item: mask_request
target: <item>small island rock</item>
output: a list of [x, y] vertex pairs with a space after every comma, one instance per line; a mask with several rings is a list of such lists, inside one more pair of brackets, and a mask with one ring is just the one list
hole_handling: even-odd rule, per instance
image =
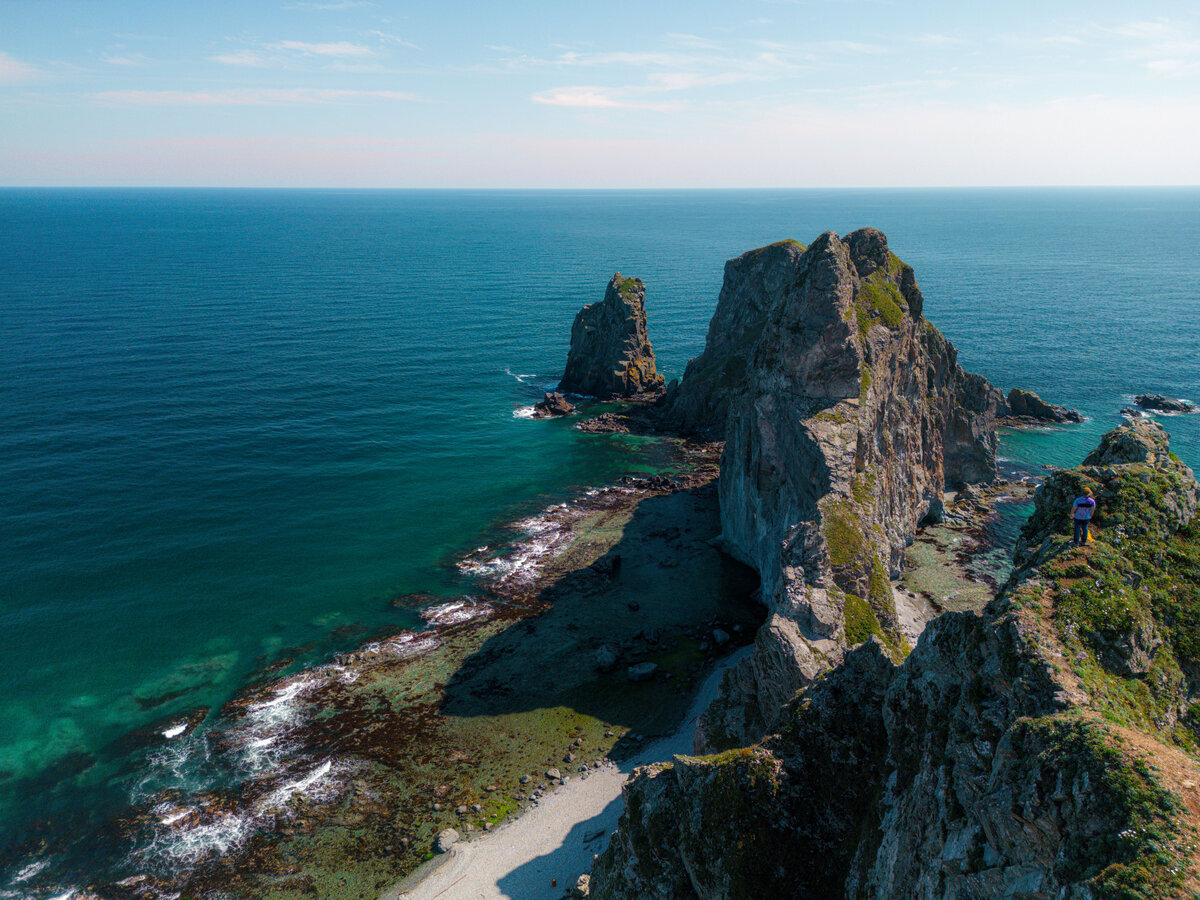
[[1038, 422], [1058, 423], [1071, 422], [1075, 423], [1083, 421], [1083, 416], [1076, 411], [1048, 403], [1034, 392], [1013, 388], [1006, 397], [1009, 416], [1017, 419]]
[[660, 392], [664, 385], [664, 378], [657, 373], [654, 353], [647, 334], [644, 284], [640, 279], [623, 277], [617, 272], [609, 282], [603, 301], [584, 306], [575, 317], [565, 373], [558, 387], [560, 391], [606, 399], [633, 397]]
[[542, 400], [535, 405], [532, 417], [537, 418], [557, 417], [570, 415], [576, 412], [576, 407], [572, 404], [559, 392], [547, 392]]
[[1143, 394], [1135, 397], [1135, 403], [1142, 408], [1161, 412], [1194, 413], [1198, 410], [1197, 405], [1191, 401], [1178, 398], [1169, 398], [1160, 394]]

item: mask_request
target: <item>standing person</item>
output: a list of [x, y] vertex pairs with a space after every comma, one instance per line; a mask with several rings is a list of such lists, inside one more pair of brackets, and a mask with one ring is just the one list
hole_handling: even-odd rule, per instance
[[1083, 494], [1075, 500], [1073, 505], [1074, 533], [1073, 542], [1075, 546], [1083, 546], [1088, 540], [1088, 529], [1090, 521], [1097, 505], [1090, 488], [1085, 488]]

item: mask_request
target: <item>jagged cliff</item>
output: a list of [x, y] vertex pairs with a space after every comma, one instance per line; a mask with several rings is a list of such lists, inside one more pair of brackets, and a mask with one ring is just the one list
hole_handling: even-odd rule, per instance
[[624, 278], [618, 272], [610, 280], [603, 300], [583, 307], [574, 320], [565, 373], [558, 387], [560, 391], [605, 399], [632, 397], [662, 391], [664, 377], [657, 373], [654, 353], [648, 337], [645, 304], [645, 286], [639, 278]]
[[945, 487], [995, 476], [994, 420], [1001, 395], [982, 378], [962, 371], [953, 347], [923, 315], [923, 299], [912, 269], [890, 252], [884, 234], [865, 228], [841, 238], [827, 231], [808, 247], [786, 240], [730, 260], [703, 354], [689, 364], [682, 382], [667, 391], [666, 418], [679, 428], [725, 438], [720, 484], [722, 539], [727, 551], [758, 570], [770, 618], [758, 635], [755, 654], [727, 679], [723, 695], [705, 716], [698, 734], [699, 746], [710, 750], [743, 744], [760, 736], [795, 690], [838, 661], [846, 648], [876, 634], [897, 658], [904, 651], [891, 584], [921, 519], [938, 516]]
[[[787, 705], [776, 732], [757, 746], [706, 757], [687, 757], [639, 770], [625, 789], [626, 807], [619, 830], [592, 870], [593, 898], [938, 898], [1192, 898], [1198, 885], [1195, 825], [1200, 819], [1200, 768], [1184, 750], [1196, 751], [1200, 737], [1200, 548], [1195, 477], [1168, 449], [1165, 434], [1153, 423], [1137, 422], [1109, 433], [1083, 466], [1049, 476], [1024, 531], [1012, 578], [982, 615], [947, 613], [930, 624], [903, 665], [895, 666], [875, 639], [847, 654], [844, 663], [816, 680]], [[1099, 497], [1096, 540], [1083, 548], [1071, 547], [1069, 503], [1085, 485]]]

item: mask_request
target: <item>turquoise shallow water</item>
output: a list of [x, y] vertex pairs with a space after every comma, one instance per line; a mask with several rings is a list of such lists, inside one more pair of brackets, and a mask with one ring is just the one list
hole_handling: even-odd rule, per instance
[[[578, 434], [563, 424], [514, 417], [558, 379], [575, 310], [600, 298], [614, 270], [645, 279], [652, 337], [663, 372], [676, 377], [701, 347], [727, 257], [784, 237], [809, 242], [824, 229], [883, 228], [895, 252], [914, 266], [926, 296], [926, 313], [959, 348], [961, 362], [1006, 389], [1017, 384], [1085, 412], [1091, 420], [1076, 428], [1006, 436], [1001, 452], [1016, 467], [1077, 462], [1136, 392], [1200, 398], [1200, 190], [665, 192], [0, 191], [0, 436], [0, 871], [2, 890], [24, 858], [3, 855], [40, 827], [85, 827], [98, 810], [119, 806], [138, 779], [138, 759], [119, 752], [123, 735], [184, 711], [221, 704], [264, 666], [285, 657], [303, 665], [416, 619], [390, 601], [409, 592], [453, 593], [460, 584], [450, 560], [496, 537], [498, 525], [588, 485], [656, 464], [643, 442]], [[1200, 464], [1200, 416], [1163, 419], [1183, 460]]]

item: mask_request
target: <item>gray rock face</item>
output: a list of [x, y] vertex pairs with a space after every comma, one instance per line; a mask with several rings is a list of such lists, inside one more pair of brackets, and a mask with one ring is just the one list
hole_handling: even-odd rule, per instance
[[657, 373], [653, 350], [648, 338], [645, 307], [645, 287], [640, 279], [624, 278], [617, 272], [609, 282], [603, 301], [586, 306], [578, 313], [574, 322], [565, 373], [558, 387], [559, 391], [608, 399], [650, 394], [663, 390], [664, 378]]
[[1007, 414], [1015, 418], [1029, 420], [1034, 422], [1063, 423], [1070, 422], [1075, 423], [1084, 421], [1082, 415], [1076, 411], [1049, 404], [1033, 392], [1013, 388], [1006, 397]]
[[725, 696], [702, 721], [698, 747], [711, 749], [754, 740], [797, 688], [840, 659], [845, 648], [877, 633], [897, 656], [901, 650], [889, 576], [896, 575], [918, 523], [937, 508], [945, 487], [995, 478], [994, 420], [1001, 396], [984, 379], [962, 371], [954, 348], [922, 315], [923, 299], [911, 268], [890, 253], [883, 233], [866, 228], [841, 238], [828, 231], [808, 247], [785, 241], [731, 259], [703, 354], [689, 364], [683, 382], [666, 396], [667, 416], [680, 427], [725, 438], [720, 485], [723, 545], [733, 555], [758, 570], [771, 617], [757, 637], [755, 656], [730, 677]]

